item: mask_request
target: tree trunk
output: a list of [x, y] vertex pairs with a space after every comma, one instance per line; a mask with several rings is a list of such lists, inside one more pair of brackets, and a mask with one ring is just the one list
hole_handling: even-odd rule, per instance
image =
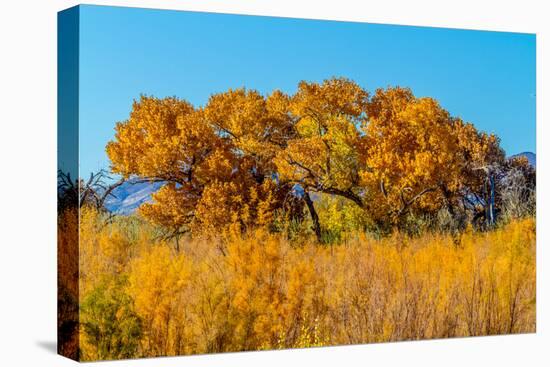
[[175, 237], [175, 246], [176, 254], [179, 254], [180, 250], [179, 241], [179, 234], [176, 234]]
[[318, 241], [321, 242], [321, 229], [318, 215], [315, 209], [314, 204], [308, 192], [306, 191], [305, 191], [303, 196], [310, 213], [313, 224], [313, 229], [316, 235]]
[[445, 203], [446, 207], [450, 214], [453, 219], [455, 218], [455, 213], [454, 208], [452, 204], [452, 199], [450, 191], [447, 188], [444, 184], [440, 185], [445, 201]]
[[489, 223], [490, 225], [494, 225], [495, 221], [495, 187], [494, 178], [492, 174], [490, 174], [489, 177], [489, 187], [490, 191], [489, 196], [489, 209], [488, 207], [489, 213], [488, 211], [489, 217]]

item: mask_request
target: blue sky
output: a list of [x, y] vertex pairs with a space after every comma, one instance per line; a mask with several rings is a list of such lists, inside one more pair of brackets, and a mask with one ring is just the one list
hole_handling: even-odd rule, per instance
[[211, 94], [243, 86], [266, 93], [278, 88], [291, 94], [300, 80], [318, 81], [335, 76], [351, 78], [371, 92], [377, 88], [397, 85], [410, 87], [416, 96], [433, 96], [453, 115], [473, 123], [480, 130], [497, 133], [508, 155], [526, 151], [535, 151], [535, 94], [536, 90], [535, 59], [535, 35], [523, 34], [309, 20], [114, 7], [80, 6], [80, 174], [84, 176], [110, 165], [104, 150], [106, 143], [113, 138], [115, 122], [127, 119], [133, 100], [144, 94], [160, 97], [176, 96], [202, 106]]

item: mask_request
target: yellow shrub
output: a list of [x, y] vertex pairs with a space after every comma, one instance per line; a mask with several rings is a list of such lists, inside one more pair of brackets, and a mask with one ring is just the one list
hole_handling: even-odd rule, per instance
[[97, 214], [85, 213], [81, 218], [82, 246], [81, 250], [82, 290], [93, 289], [103, 274], [128, 278], [125, 293], [130, 297], [132, 310], [141, 318], [143, 330], [136, 356], [170, 355], [345, 344], [510, 333], [534, 332], [536, 323], [535, 312], [535, 222], [532, 218], [515, 221], [489, 232], [475, 232], [470, 229], [458, 235], [429, 233], [413, 238], [397, 233], [377, 241], [361, 233], [352, 233], [344, 243], [330, 247], [315, 245], [313, 241], [297, 247], [283, 237], [260, 229], [243, 234], [235, 230], [224, 237], [183, 238], [183, 251], [174, 254], [168, 244], [154, 238], [152, 229], [142, 223], [130, 228], [132, 221], [120, 218], [109, 224], [102, 224]]

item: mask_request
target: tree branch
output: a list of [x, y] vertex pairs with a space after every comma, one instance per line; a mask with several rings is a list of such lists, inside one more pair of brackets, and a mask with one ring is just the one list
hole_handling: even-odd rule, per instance
[[436, 189], [435, 187], [431, 187], [423, 190], [417, 194], [411, 199], [407, 201], [404, 197], [404, 192], [406, 188], [402, 189], [400, 194], [403, 205], [399, 210], [397, 214], [398, 217], [405, 213], [412, 204], [419, 199], [424, 195], [431, 192], [435, 191]]

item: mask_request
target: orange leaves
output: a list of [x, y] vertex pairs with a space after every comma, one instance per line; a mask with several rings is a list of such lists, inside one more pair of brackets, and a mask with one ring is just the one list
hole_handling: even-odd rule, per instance
[[[229, 223], [238, 222], [245, 225], [257, 224], [266, 225], [274, 209], [270, 192], [275, 189], [272, 184], [273, 167], [272, 158], [280, 144], [286, 144], [285, 135], [290, 131], [289, 118], [281, 109], [285, 106], [286, 97], [277, 91], [267, 100], [257, 92], [240, 89], [212, 96], [204, 108], [194, 109], [189, 103], [172, 98], [160, 99], [144, 96], [134, 104], [129, 120], [118, 124], [115, 141], [108, 143], [107, 151], [112, 163], [113, 172], [126, 176], [136, 176], [145, 180], [166, 182], [166, 186], [153, 196], [154, 202], [144, 204], [139, 211], [144, 217], [174, 233], [188, 230], [196, 217], [202, 224], [226, 227]], [[251, 205], [260, 205], [251, 209]]]
[[171, 183], [164, 186], [152, 195], [153, 203], [145, 203], [138, 209], [138, 213], [152, 222], [163, 227], [173, 229], [187, 229], [186, 226], [190, 224], [194, 214], [194, 205], [191, 204], [197, 200], [197, 193], [193, 191], [190, 185], [184, 185], [177, 188], [175, 184]]
[[324, 120], [329, 116], [343, 115], [352, 117], [358, 121], [365, 111], [368, 101], [368, 93], [357, 84], [349, 79], [341, 78], [334, 78], [323, 81], [323, 83], [309, 83], [302, 80], [298, 85], [298, 92], [293, 96], [291, 108], [292, 113], [298, 116], [305, 116], [310, 115], [320, 120]]
[[195, 229], [196, 233], [211, 234], [217, 233], [231, 225], [237, 225], [243, 230], [258, 226], [266, 226], [271, 223], [273, 212], [275, 208], [276, 186], [272, 180], [265, 180], [262, 184], [250, 183], [247, 185], [243, 185], [236, 182], [216, 182], [207, 187], [204, 191], [201, 199], [196, 209], [196, 218]]
[[[478, 189], [472, 178], [479, 174], [468, 168], [475, 162], [494, 162], [502, 159], [497, 140], [490, 144], [486, 135], [477, 132], [472, 124], [464, 124], [461, 120], [453, 118], [433, 98], [415, 98], [409, 90], [398, 87], [377, 91], [370, 106], [368, 123], [363, 127], [365, 134], [365, 164], [368, 169], [361, 172], [362, 185], [368, 190], [376, 195], [377, 209], [381, 220], [397, 219], [407, 212], [433, 214], [445, 205], [456, 206], [462, 194], [460, 190], [467, 189], [474, 191]], [[489, 148], [492, 144], [496, 148]]]
[[324, 144], [317, 137], [298, 139], [290, 142], [285, 150], [280, 152], [274, 160], [282, 179], [301, 183], [307, 185], [315, 186], [322, 176], [326, 171], [324, 167], [317, 164], [326, 160], [327, 156]]
[[259, 131], [263, 130], [265, 123], [263, 120], [267, 117], [265, 98], [256, 91], [252, 90], [239, 89], [235, 90], [230, 89], [226, 92], [217, 94], [211, 96], [204, 110], [207, 120], [217, 129], [223, 134], [238, 138], [250, 135], [257, 135]]
[[256, 91], [242, 88], [212, 95], [204, 109], [204, 113], [208, 122], [219, 135], [228, 141], [231, 146], [240, 153], [254, 158], [259, 166], [265, 169], [271, 169], [271, 160], [276, 151], [285, 145], [292, 128], [291, 120], [286, 112], [288, 97], [279, 91], [275, 91], [272, 95], [265, 98]]
[[[224, 223], [238, 223], [247, 227], [254, 223], [263, 225], [284, 205], [279, 194], [297, 184], [309, 192], [321, 192], [350, 200], [363, 210], [371, 222], [397, 224], [408, 214], [433, 216], [442, 208], [458, 207], [466, 192], [480, 192], [485, 178], [479, 168], [494, 163], [503, 163], [504, 157], [497, 137], [478, 132], [473, 126], [453, 117], [432, 98], [416, 98], [409, 89], [398, 87], [377, 90], [373, 96], [353, 81], [343, 78], [332, 78], [321, 83], [301, 81], [294, 95], [287, 95], [277, 90], [265, 97], [256, 90], [234, 89], [212, 95], [205, 107], [195, 108], [187, 102], [173, 98], [158, 99], [144, 96], [134, 104], [129, 120], [118, 124], [115, 140], [106, 146], [114, 173], [173, 184], [155, 197], [156, 203], [146, 204], [141, 212], [145, 217], [176, 232], [189, 227], [192, 221], [218, 226]], [[251, 209], [254, 193], [266, 204], [261, 211]], [[264, 182], [274, 180], [275, 186], [269, 189], [263, 188]], [[315, 217], [313, 206], [309, 212]]]
[[370, 100], [370, 102], [367, 106], [367, 113], [369, 120], [374, 119], [388, 123], [390, 123], [397, 115], [399, 113], [405, 109], [415, 98], [410, 88], [394, 87], [392, 88], [383, 89], [381, 88], [377, 89], [375, 93]]
[[275, 161], [282, 178], [302, 184], [306, 188], [312, 188], [322, 191], [323, 187], [347, 190], [354, 187], [357, 168], [359, 164], [357, 154], [360, 139], [360, 134], [357, 128], [362, 122], [364, 118], [369, 94], [352, 81], [345, 79], [329, 79], [320, 84], [314, 83], [300, 82], [296, 94], [290, 99], [289, 111], [296, 119], [295, 131], [297, 136], [289, 141], [286, 149], [279, 152]]
[[192, 112], [193, 108], [189, 103], [173, 98], [158, 99], [151, 97], [142, 96], [139, 101], [135, 101], [128, 121], [117, 123], [115, 141], [109, 143], [106, 148], [107, 153], [111, 159], [113, 172], [126, 176], [134, 174], [154, 177], [163, 175], [179, 159], [178, 155], [181, 144], [178, 125], [178, 119]]

